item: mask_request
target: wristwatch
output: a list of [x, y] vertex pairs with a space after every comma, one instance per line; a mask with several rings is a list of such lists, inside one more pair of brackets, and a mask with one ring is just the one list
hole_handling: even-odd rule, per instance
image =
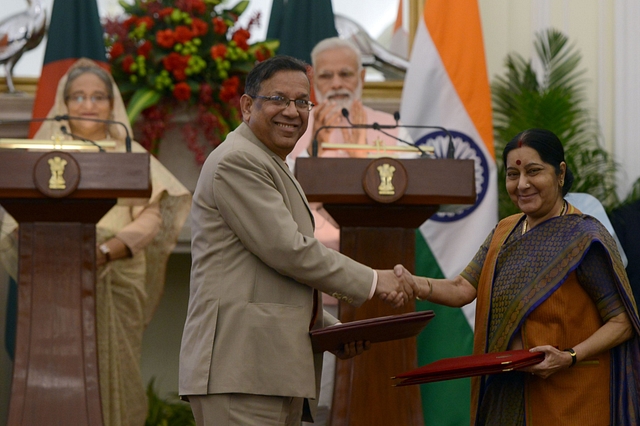
[[111, 260], [110, 254], [111, 252], [110, 248], [104, 243], [99, 246], [100, 253], [101, 252], [105, 257], [107, 262], [110, 262]]

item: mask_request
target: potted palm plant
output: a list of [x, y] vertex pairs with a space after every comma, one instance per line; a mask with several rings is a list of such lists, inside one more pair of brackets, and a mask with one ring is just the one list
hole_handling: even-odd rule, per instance
[[[508, 55], [505, 61], [506, 71], [504, 75], [496, 77], [491, 85], [492, 93], [496, 152], [501, 153], [508, 141], [519, 132], [528, 128], [545, 128], [555, 133], [564, 144], [566, 162], [576, 177], [571, 191], [589, 193], [601, 201], [608, 212], [619, 204], [615, 180], [616, 165], [611, 156], [599, 143], [599, 127], [586, 108], [584, 69], [580, 69], [581, 54], [565, 35], [553, 28], [536, 34], [534, 45], [539, 67], [534, 67], [533, 62], [515, 53]], [[517, 212], [507, 193], [504, 185], [499, 185], [499, 206], [500, 218]], [[498, 160], [498, 178], [502, 183], [505, 179], [505, 172], [502, 161]]]

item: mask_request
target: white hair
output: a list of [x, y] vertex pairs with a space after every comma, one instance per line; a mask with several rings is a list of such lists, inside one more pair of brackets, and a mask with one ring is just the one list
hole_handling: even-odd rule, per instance
[[332, 37], [323, 40], [316, 44], [311, 53], [312, 64], [315, 69], [317, 61], [317, 56], [325, 51], [334, 50], [345, 48], [351, 50], [355, 55], [357, 60], [358, 66], [358, 70], [362, 69], [362, 61], [361, 54], [358, 48], [351, 42], [347, 40], [344, 40], [338, 37]]

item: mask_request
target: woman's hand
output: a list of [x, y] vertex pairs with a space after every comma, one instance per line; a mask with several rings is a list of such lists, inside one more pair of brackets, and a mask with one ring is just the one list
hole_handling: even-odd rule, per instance
[[521, 369], [520, 371], [528, 372], [536, 375], [544, 379], [545, 379], [558, 371], [571, 367], [573, 362], [571, 354], [569, 352], [560, 350], [550, 345], [545, 345], [532, 348], [529, 352], [543, 352], [545, 356], [544, 360], [538, 364]]

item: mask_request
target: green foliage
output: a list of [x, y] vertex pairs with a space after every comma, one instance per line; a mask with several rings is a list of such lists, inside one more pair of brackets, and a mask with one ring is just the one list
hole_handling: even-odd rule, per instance
[[545, 128], [555, 133], [563, 143], [566, 161], [575, 178], [571, 191], [589, 193], [599, 199], [608, 211], [620, 204], [615, 189], [615, 176], [616, 166], [609, 153], [602, 148], [598, 141], [598, 126], [590, 117], [586, 107], [584, 70], [579, 69], [581, 55], [574, 45], [569, 45], [567, 36], [556, 30], [550, 29], [536, 35], [534, 45], [539, 67], [534, 67], [531, 62], [514, 53], [507, 56], [505, 63], [506, 75], [496, 77], [491, 85], [494, 117], [495, 143], [498, 167], [500, 217], [505, 217], [518, 211], [509, 198], [505, 186], [505, 172], [501, 154], [506, 144], [518, 133], [529, 128]]
[[189, 404], [179, 400], [177, 394], [174, 398], [166, 399], [161, 399], [158, 395], [154, 387], [155, 379], [151, 379], [147, 387], [148, 409], [148, 413], [145, 426], [195, 426], [195, 421]]

